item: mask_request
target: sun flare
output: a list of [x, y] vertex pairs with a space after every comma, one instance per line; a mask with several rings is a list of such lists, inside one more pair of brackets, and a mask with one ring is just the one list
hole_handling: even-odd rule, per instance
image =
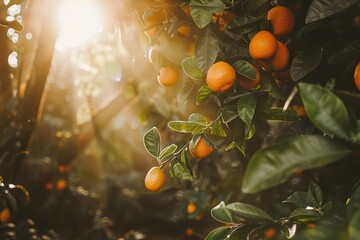
[[103, 19], [103, 14], [100, 7], [96, 1], [84, 0], [78, 0], [74, 1], [66, 0], [61, 2], [61, 3], [56, 14], [56, 20], [59, 31], [59, 44], [63, 47], [76, 47], [84, 43], [93, 39], [96, 35], [102, 31]]

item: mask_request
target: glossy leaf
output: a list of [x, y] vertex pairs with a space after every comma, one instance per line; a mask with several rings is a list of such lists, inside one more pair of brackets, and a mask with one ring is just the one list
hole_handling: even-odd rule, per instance
[[212, 92], [209, 87], [208, 87], [206, 83], [205, 85], [202, 86], [198, 91], [196, 99], [196, 104], [198, 105], [203, 102], [207, 100], [212, 93]]
[[154, 127], [152, 128], [144, 134], [144, 136], [143, 140], [145, 148], [148, 152], [151, 155], [157, 158], [158, 156], [159, 158], [160, 151], [161, 139], [160, 134], [156, 127]]
[[203, 115], [199, 113], [192, 113], [189, 117], [189, 122], [194, 122], [203, 124], [207, 124], [208, 123], [208, 119]]
[[321, 216], [320, 213], [316, 212], [312, 210], [308, 210], [304, 208], [297, 208], [299, 209], [295, 209], [290, 215], [289, 218], [290, 220], [295, 222], [304, 223], [312, 221], [316, 221]]
[[239, 221], [245, 220], [251, 222], [269, 222], [273, 221], [272, 217], [266, 213], [266, 212], [259, 208], [255, 206], [249, 204], [238, 202], [237, 202], [226, 205], [226, 209], [230, 210], [232, 214], [233, 221], [238, 222], [235, 220], [241, 220]]
[[243, 35], [248, 33], [255, 29], [258, 19], [255, 17], [248, 15], [241, 15], [237, 17], [227, 25], [227, 30], [234, 33]]
[[295, 224], [286, 224], [282, 226], [281, 229], [282, 234], [286, 236], [287, 239], [292, 239], [295, 234], [297, 229], [297, 225]]
[[241, 226], [237, 228], [233, 231], [228, 239], [229, 240], [235, 240], [248, 239], [249, 234], [257, 227], [250, 224], [248, 225]]
[[196, 63], [200, 70], [205, 73], [215, 61], [217, 57], [218, 53], [218, 42], [216, 36], [212, 31], [211, 28], [205, 28], [200, 34], [196, 42], [195, 51], [195, 57]]
[[231, 232], [231, 228], [229, 227], [222, 227], [217, 229], [216, 229], [209, 233], [205, 239], [206, 240], [227, 240], [227, 237], [230, 232]]
[[323, 49], [319, 48], [314, 48], [316, 49], [309, 49], [302, 52], [297, 55], [293, 60], [290, 70], [292, 80], [297, 81], [301, 80], [302, 79], [316, 68], [321, 63], [323, 55]]
[[323, 132], [331, 136], [336, 136], [345, 139], [349, 139], [351, 134], [351, 123], [347, 109], [343, 102], [334, 94], [330, 91], [316, 85], [304, 83], [299, 83], [300, 93], [307, 115], [314, 125]]
[[182, 67], [185, 74], [190, 78], [196, 81], [201, 81], [205, 79], [206, 74], [201, 71], [198, 67], [195, 60], [195, 57], [188, 57], [190, 58], [185, 58], [182, 62]]
[[232, 65], [236, 72], [237, 73], [241, 75], [246, 77], [247, 78], [255, 80], [256, 78], [256, 71], [253, 65], [248, 62], [243, 60], [239, 60]]
[[248, 13], [254, 16], [260, 16], [266, 12], [269, 6], [271, 1], [267, 0], [250, 0], [252, 1], [248, 1], [247, 10]]
[[249, 163], [245, 172], [242, 189], [246, 193], [255, 193], [277, 185], [284, 182], [298, 169], [309, 169], [324, 166], [338, 160], [347, 155], [350, 151], [338, 142], [329, 139], [325, 137], [314, 135], [310, 135], [306, 136], [299, 136], [284, 140], [260, 150], [254, 154]]
[[272, 120], [291, 121], [296, 121], [300, 120], [300, 119], [296, 113], [293, 110], [289, 109], [288, 109], [285, 111], [284, 112], [282, 108], [274, 107], [275, 108], [268, 109], [268, 110], [263, 112], [262, 115], [264, 119], [268, 120]]
[[326, 18], [346, 9], [350, 7], [355, 4], [356, 4], [357, 0], [339, 0], [335, 1], [331, 0], [314, 0], [309, 6], [305, 21], [306, 24], [319, 20]]
[[213, 125], [211, 130], [211, 134], [217, 136], [222, 137], [226, 137], [226, 133], [222, 125], [221, 121], [216, 121]]
[[177, 145], [173, 144], [172, 144], [168, 146], [163, 149], [160, 153], [160, 154], [159, 158], [162, 159], [172, 154], [176, 151], [177, 147]]
[[334, 55], [329, 59], [329, 63], [331, 64], [335, 64], [339, 62], [347, 60], [357, 56], [360, 54], [360, 39], [358, 39], [351, 42], [340, 52]]
[[191, 0], [190, 3], [190, 13], [194, 21], [199, 28], [203, 28], [211, 22], [212, 18], [212, 14], [216, 12], [220, 12], [224, 10], [226, 6], [225, 5], [222, 1], [206, 0]]
[[168, 125], [172, 130], [183, 133], [195, 133], [200, 132], [206, 128], [208, 126], [205, 124], [195, 122], [183, 121], [171, 121], [167, 123], [169, 124]]
[[231, 211], [227, 209], [225, 203], [223, 202], [221, 202], [211, 210], [211, 214], [213, 218], [220, 222], [225, 223], [232, 223], [232, 220]]
[[297, 191], [291, 195], [285, 200], [284, 199], [283, 203], [293, 203], [299, 205], [300, 207], [304, 207], [308, 206], [308, 193], [306, 192], [301, 191]]
[[238, 100], [237, 105], [237, 109], [238, 115], [244, 122], [247, 127], [249, 130], [252, 124], [252, 120], [255, 113], [257, 101], [257, 98], [251, 93], [245, 93], [247, 94], [243, 94]]
[[179, 103], [180, 107], [180, 108], [185, 105], [183, 103], [186, 101], [193, 90], [195, 86], [195, 85], [192, 81], [188, 79], [184, 79], [182, 82], [182, 86], [181, 87], [178, 91], [178, 93], [176, 96], [177, 102]]
[[311, 181], [308, 188], [308, 202], [310, 206], [319, 208], [320, 207], [322, 206], [323, 199], [322, 192], [320, 188], [317, 184], [312, 181]]
[[224, 123], [227, 123], [233, 120], [238, 117], [237, 106], [238, 105], [227, 105], [229, 106], [225, 106], [222, 111], [222, 116]]

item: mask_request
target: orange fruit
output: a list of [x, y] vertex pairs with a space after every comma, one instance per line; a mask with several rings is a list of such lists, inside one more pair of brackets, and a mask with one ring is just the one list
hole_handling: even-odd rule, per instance
[[5, 223], [9, 222], [9, 221], [11, 217], [10, 209], [6, 207], [7, 208], [2, 209], [0, 213], [0, 221], [1, 223]]
[[271, 22], [272, 26], [273, 34], [280, 38], [283, 37], [287, 36], [293, 31], [295, 24], [295, 17], [293, 13], [289, 8], [282, 6], [276, 6], [268, 11], [267, 15], [267, 19]]
[[53, 189], [53, 185], [52, 182], [48, 182], [45, 184], [45, 188], [48, 190], [49, 190]]
[[298, 105], [293, 105], [292, 107], [295, 112], [296, 112], [298, 116], [302, 118], [307, 116], [306, 112], [304, 108], [304, 106]]
[[67, 186], [67, 181], [64, 179], [59, 179], [58, 181], [57, 179], [56, 186], [58, 190], [64, 190]]
[[152, 167], [148, 172], [145, 178], [145, 187], [149, 190], [153, 192], [155, 192], [162, 188], [165, 182], [165, 173], [163, 169], [159, 167]]
[[355, 69], [354, 74], [354, 80], [355, 84], [359, 91], [360, 89], [360, 63], [358, 63]]
[[193, 229], [191, 228], [187, 228], [185, 231], [186, 236], [191, 237], [194, 233]]
[[259, 70], [255, 65], [254, 67], [256, 71], [256, 79], [251, 79], [241, 75], [239, 78], [239, 86], [241, 89], [248, 90], [256, 88], [260, 83], [261, 79], [261, 74]]
[[206, 82], [209, 88], [214, 92], [219, 92], [217, 93], [223, 92], [231, 88], [233, 85], [235, 81], [236, 75], [234, 68], [229, 64], [228, 63], [223, 61], [220, 61], [215, 63], [208, 69], [206, 78]]
[[213, 14], [212, 18], [212, 22], [218, 25], [219, 29], [222, 31], [224, 31], [227, 24], [236, 18], [236, 15], [233, 13], [228, 11], [225, 11], [221, 12], [217, 12]]
[[213, 152], [213, 148], [207, 144], [207, 142], [200, 136], [196, 144], [192, 141], [190, 141], [189, 148], [190, 155], [194, 158], [204, 158], [208, 156]]
[[355, 15], [354, 21], [354, 25], [356, 28], [360, 28], [360, 15], [356, 16]]
[[249, 47], [249, 52], [252, 58], [256, 60], [268, 60], [275, 56], [278, 46], [277, 40], [273, 34], [268, 31], [262, 30], [264, 31], [260, 31], [254, 35], [250, 42]]
[[189, 215], [190, 215], [196, 211], [197, 210], [197, 206], [192, 202], [190, 201], [187, 206], [186, 210]]
[[278, 41], [277, 45], [278, 43], [277, 51], [274, 57], [271, 59], [270, 60], [261, 62], [261, 66], [267, 71], [271, 72], [275, 72], [284, 70], [287, 66], [289, 62], [290, 58], [289, 50], [288, 49], [282, 42]]
[[191, 28], [189, 26], [181, 25], [177, 30], [178, 33], [183, 36], [187, 38], [191, 35]]
[[159, 72], [158, 77], [158, 81], [161, 86], [167, 87], [175, 85], [178, 81], [179, 77], [179, 74], [177, 70], [171, 67], [162, 67]]
[[184, 12], [187, 16], [190, 16], [190, 7], [189, 3], [186, 3], [182, 8]]
[[145, 24], [145, 29], [144, 31], [147, 36], [151, 38], [155, 37], [159, 30], [159, 25], [163, 22], [164, 18], [163, 14], [161, 13], [156, 13], [155, 15], [149, 16], [144, 20]]
[[276, 235], [276, 230], [274, 228], [271, 228], [267, 229], [264, 233], [264, 239], [273, 239]]
[[272, 75], [275, 80], [277, 80], [284, 81], [289, 80], [291, 79], [290, 68], [288, 68], [284, 70], [279, 72], [273, 72]]

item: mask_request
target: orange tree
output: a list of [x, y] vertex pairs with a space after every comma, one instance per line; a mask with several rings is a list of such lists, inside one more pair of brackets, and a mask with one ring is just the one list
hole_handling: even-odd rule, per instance
[[[212, 217], [226, 225], [209, 233], [206, 239], [287, 239], [357, 239], [360, 228], [359, 187], [359, 160], [360, 138], [359, 77], [356, 68], [360, 59], [360, 30], [356, 23], [359, 13], [360, 3], [355, 0], [334, 1], [326, 0], [290, 1], [248, 0], [231, 1], [213, 0], [168, 1], [144, 1], [129, 4], [136, 12], [143, 30], [149, 41], [149, 59], [162, 80], [164, 68], [175, 72], [169, 84], [159, 83], [169, 91], [176, 91], [178, 101], [190, 100], [201, 108], [198, 112], [189, 114], [188, 118], [169, 121], [166, 127], [180, 136], [163, 144], [161, 137], [166, 129], [154, 127], [144, 134], [144, 146], [160, 168], [169, 168], [171, 176], [187, 181], [207, 180], [207, 184], [221, 185], [219, 175], [212, 178], [208, 171], [228, 171], [218, 163], [235, 157], [238, 165], [235, 181], [241, 184], [241, 188], [228, 190], [220, 187], [221, 193], [203, 189], [208, 194], [207, 201], [216, 205], [211, 211]], [[155, 183], [163, 181], [163, 173], [160, 179], [152, 179]], [[189, 203], [194, 204], [195, 197]], [[146, 186], [150, 185], [147, 177]]]

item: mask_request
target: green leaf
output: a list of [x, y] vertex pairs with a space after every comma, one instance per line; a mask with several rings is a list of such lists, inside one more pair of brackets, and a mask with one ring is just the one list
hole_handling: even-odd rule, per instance
[[355, 57], [359, 55], [360, 53], [360, 39], [356, 39], [348, 44], [342, 51], [338, 53], [333, 55], [329, 60], [329, 63], [332, 64], [336, 64], [342, 61], [345, 61]]
[[247, 127], [247, 133], [252, 124], [252, 120], [255, 113], [257, 101], [257, 98], [251, 93], [244, 93], [238, 100], [237, 105], [237, 109], [238, 115], [244, 122]]
[[308, 210], [304, 208], [299, 208], [297, 209], [296, 209], [290, 214], [289, 219], [294, 222], [299, 223], [306, 223], [311, 221], [315, 221], [319, 219], [321, 215], [319, 213], [312, 210]]
[[284, 236], [288, 239], [294, 238], [292, 237], [294, 236], [296, 232], [297, 226], [296, 224], [286, 224], [281, 226], [281, 231], [283, 235], [286, 235]]
[[187, 119], [191, 122], [194, 122], [204, 124], [208, 124], [208, 120], [204, 115], [197, 113], [192, 113], [189, 117], [189, 119]]
[[154, 157], [159, 157], [160, 151], [161, 139], [160, 134], [156, 127], [154, 127], [152, 128], [144, 134], [143, 140], [145, 148], [148, 152], [148, 153]]
[[231, 231], [231, 228], [229, 227], [223, 227], [216, 229], [209, 233], [205, 239], [206, 240], [226, 240], [228, 235]]
[[182, 62], [182, 67], [185, 74], [190, 78], [196, 81], [201, 81], [205, 79], [206, 74], [201, 71], [198, 67], [195, 60], [195, 57], [188, 57], [190, 58], [185, 58]]
[[195, 86], [195, 85], [192, 81], [188, 79], [184, 79], [184, 81], [182, 81], [182, 85], [176, 96], [177, 101], [181, 107], [185, 105], [183, 104], [187, 99], [193, 90]]
[[232, 65], [236, 72], [237, 73], [247, 78], [254, 80], [256, 79], [256, 70], [253, 65], [248, 62], [243, 60], [239, 60]]
[[243, 35], [248, 33], [254, 30], [259, 19], [255, 17], [248, 15], [241, 15], [237, 17], [227, 25], [227, 30], [234, 33]]
[[188, 166], [187, 159], [188, 161], [187, 156], [186, 150], [181, 152], [181, 157], [180, 161], [177, 159], [173, 160], [170, 164], [170, 167], [169, 165], [171, 175], [184, 180], [188, 181], [192, 181], [193, 179], [192, 174]]
[[177, 145], [173, 144], [172, 144], [168, 146], [163, 149], [160, 153], [159, 159], [162, 159], [172, 154], [176, 151], [177, 147]]
[[331, 136], [336, 136], [348, 140], [351, 135], [351, 123], [347, 109], [343, 102], [334, 94], [330, 91], [316, 85], [304, 83], [299, 83], [300, 93], [307, 115], [313, 124], [319, 129], [323, 132]]
[[262, 115], [264, 119], [268, 120], [272, 120], [291, 121], [296, 121], [300, 120], [300, 119], [294, 111], [290, 109], [288, 109], [285, 111], [284, 112], [282, 108], [274, 107], [275, 108], [268, 109], [268, 110], [263, 112]]
[[319, 66], [322, 60], [323, 56], [323, 49], [321, 48], [318, 48], [314, 49], [309, 49], [302, 52], [297, 55], [294, 59], [291, 65], [290, 71], [292, 80], [297, 81], [301, 80], [302, 79], [311, 72], [318, 66]]
[[315, 183], [312, 181], [311, 181], [308, 188], [308, 202], [311, 207], [315, 207], [317, 208], [321, 207], [323, 200], [322, 192], [320, 187]]
[[349, 236], [349, 240], [359, 240], [360, 238], [360, 208], [358, 208], [356, 212], [352, 215], [352, 217], [349, 222], [348, 230]]
[[226, 6], [222, 1], [212, 0], [191, 0], [190, 3], [190, 13], [194, 21], [199, 28], [203, 28], [211, 22], [213, 13], [220, 12], [224, 10]]
[[250, 0], [252, 1], [248, 1], [247, 9], [247, 13], [248, 13], [254, 16], [260, 16], [264, 14], [267, 11], [271, 1], [267, 0]]
[[293, 174], [296, 169], [309, 169], [324, 166], [338, 160], [347, 155], [350, 151], [339, 143], [322, 136], [314, 135], [307, 136], [299, 136], [287, 139], [262, 149], [253, 155], [246, 169], [243, 181], [242, 191], [246, 193], [255, 193], [277, 185], [286, 181]]
[[299, 205], [301, 207], [307, 207], [308, 205], [308, 193], [306, 192], [301, 191], [297, 191], [291, 195], [285, 200], [284, 199], [283, 203], [293, 203]]
[[230, 210], [231, 211], [233, 222], [237, 222], [238, 219], [241, 223], [244, 219], [247, 222], [272, 222], [273, 220], [271, 216], [261, 209], [257, 207], [252, 205], [239, 202], [237, 202], [226, 205], [226, 209]]
[[221, 121], [217, 121], [212, 125], [211, 134], [213, 135], [221, 137], [226, 137], [226, 134], [223, 128], [222, 123]]
[[203, 102], [207, 100], [212, 93], [211, 89], [206, 85], [208, 84], [206, 84], [202, 86], [198, 91], [196, 99], [196, 104], [198, 105]]
[[225, 106], [222, 111], [222, 115], [223, 121], [224, 123], [228, 123], [238, 117], [237, 105], [227, 105], [229, 106]]
[[211, 214], [213, 218], [220, 222], [225, 223], [232, 223], [232, 220], [231, 211], [227, 209], [225, 204], [223, 201], [221, 202], [211, 210]]
[[216, 36], [212, 31], [211, 28], [208, 27], [201, 32], [196, 42], [195, 53], [195, 57], [196, 63], [200, 70], [205, 73], [215, 61], [217, 57], [219, 49], [218, 46], [218, 42]]
[[333, 208], [332, 202], [330, 201], [328, 202], [324, 205], [321, 207], [321, 211], [325, 213]]
[[171, 121], [167, 123], [169, 124], [168, 125], [172, 130], [183, 133], [195, 133], [200, 132], [206, 128], [207, 126], [206, 124], [196, 123], [198, 122], [180, 121]]
[[248, 225], [244, 225], [237, 228], [233, 231], [228, 239], [229, 240], [235, 240], [248, 239], [248, 235], [253, 231], [256, 226], [250, 224]]
[[308, 9], [307, 14], [305, 19], [305, 23], [308, 24], [312, 22], [326, 18], [346, 9], [350, 7], [355, 4], [356, 4], [357, 0], [335, 0], [337, 1], [329, 0], [313, 0]]

